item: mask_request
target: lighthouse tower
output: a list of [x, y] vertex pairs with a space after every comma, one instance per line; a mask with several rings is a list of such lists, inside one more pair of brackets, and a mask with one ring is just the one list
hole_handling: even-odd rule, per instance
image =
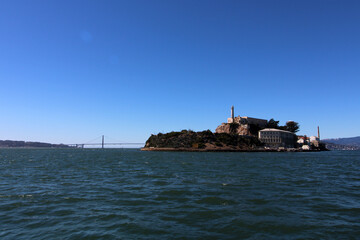
[[232, 106], [231, 109], [231, 114], [232, 122], [234, 122], [234, 106]]
[[231, 117], [227, 119], [228, 121], [228, 123], [234, 123], [235, 121], [234, 110], [234, 106], [232, 106], [231, 109]]

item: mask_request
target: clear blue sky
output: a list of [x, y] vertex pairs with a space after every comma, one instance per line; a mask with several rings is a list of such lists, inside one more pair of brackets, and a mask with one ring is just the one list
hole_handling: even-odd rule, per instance
[[100, 1], [12, 0], [0, 2], [0, 139], [42, 141], [56, 143], [68, 143], [85, 142], [103, 134], [118, 140], [142, 143], [153, 133], [185, 129], [201, 130], [208, 129], [213, 130], [230, 116], [230, 108], [233, 104], [237, 115], [279, 120], [282, 125], [288, 120], [295, 120], [301, 124], [301, 134], [314, 135], [319, 124], [323, 138], [360, 136], [359, 88], [360, 62], [360, 1], [280, 1], [276, 0], [252, 1], [184, 1], [153, 0], [135, 1]]

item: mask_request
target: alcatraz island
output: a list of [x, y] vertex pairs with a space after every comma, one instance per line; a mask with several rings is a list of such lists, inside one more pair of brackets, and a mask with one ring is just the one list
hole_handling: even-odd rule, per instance
[[278, 121], [272, 119], [268, 120], [242, 116], [234, 117], [234, 105], [231, 108], [231, 117], [227, 119], [227, 123], [223, 123], [216, 128], [215, 132], [208, 130], [197, 132], [190, 130], [183, 130], [179, 132], [160, 133], [156, 135], [151, 135], [141, 150], [146, 151], [185, 151], [208, 152], [263, 152], [286, 151], [300, 152], [307, 151], [327, 151], [326, 147], [320, 140], [320, 132], [318, 126], [318, 135], [309, 137], [305, 136], [295, 135], [299, 130], [299, 124], [294, 121], [287, 121], [285, 126], [280, 126]]

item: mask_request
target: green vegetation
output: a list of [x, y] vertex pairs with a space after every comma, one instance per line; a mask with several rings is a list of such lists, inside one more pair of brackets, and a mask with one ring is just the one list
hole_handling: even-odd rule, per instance
[[298, 132], [300, 127], [298, 123], [293, 121], [288, 121], [286, 124], [286, 130], [294, 133]]
[[250, 129], [249, 127], [249, 129], [250, 133], [254, 136], [258, 136], [258, 132], [263, 129], [264, 128], [262, 128], [259, 126], [255, 124], [249, 124]]
[[235, 134], [219, 133], [214, 133], [209, 130], [198, 132], [191, 131], [185, 130], [180, 131], [182, 132], [172, 132], [164, 134], [160, 133], [157, 135], [151, 135], [147, 141], [144, 147], [165, 148], [195, 148], [204, 149], [209, 145], [219, 147], [234, 147], [246, 149], [253, 148], [258, 146], [262, 146], [262, 144], [256, 137], [244, 136], [240, 136]]
[[285, 126], [279, 126], [279, 121], [275, 121], [273, 118], [268, 121], [266, 128], [273, 128], [288, 131], [295, 133], [299, 131], [300, 125], [296, 122], [292, 121], [288, 121]]
[[266, 127], [268, 128], [272, 128], [279, 129], [279, 121], [275, 121], [272, 117], [268, 122]]

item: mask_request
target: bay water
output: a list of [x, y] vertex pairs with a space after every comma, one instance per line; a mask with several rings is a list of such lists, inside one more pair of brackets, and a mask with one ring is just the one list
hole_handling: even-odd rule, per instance
[[340, 151], [305, 153], [205, 153], [179, 152], [143, 152], [138, 149], [0, 149], [0, 239], [360, 239], [360, 151]]

